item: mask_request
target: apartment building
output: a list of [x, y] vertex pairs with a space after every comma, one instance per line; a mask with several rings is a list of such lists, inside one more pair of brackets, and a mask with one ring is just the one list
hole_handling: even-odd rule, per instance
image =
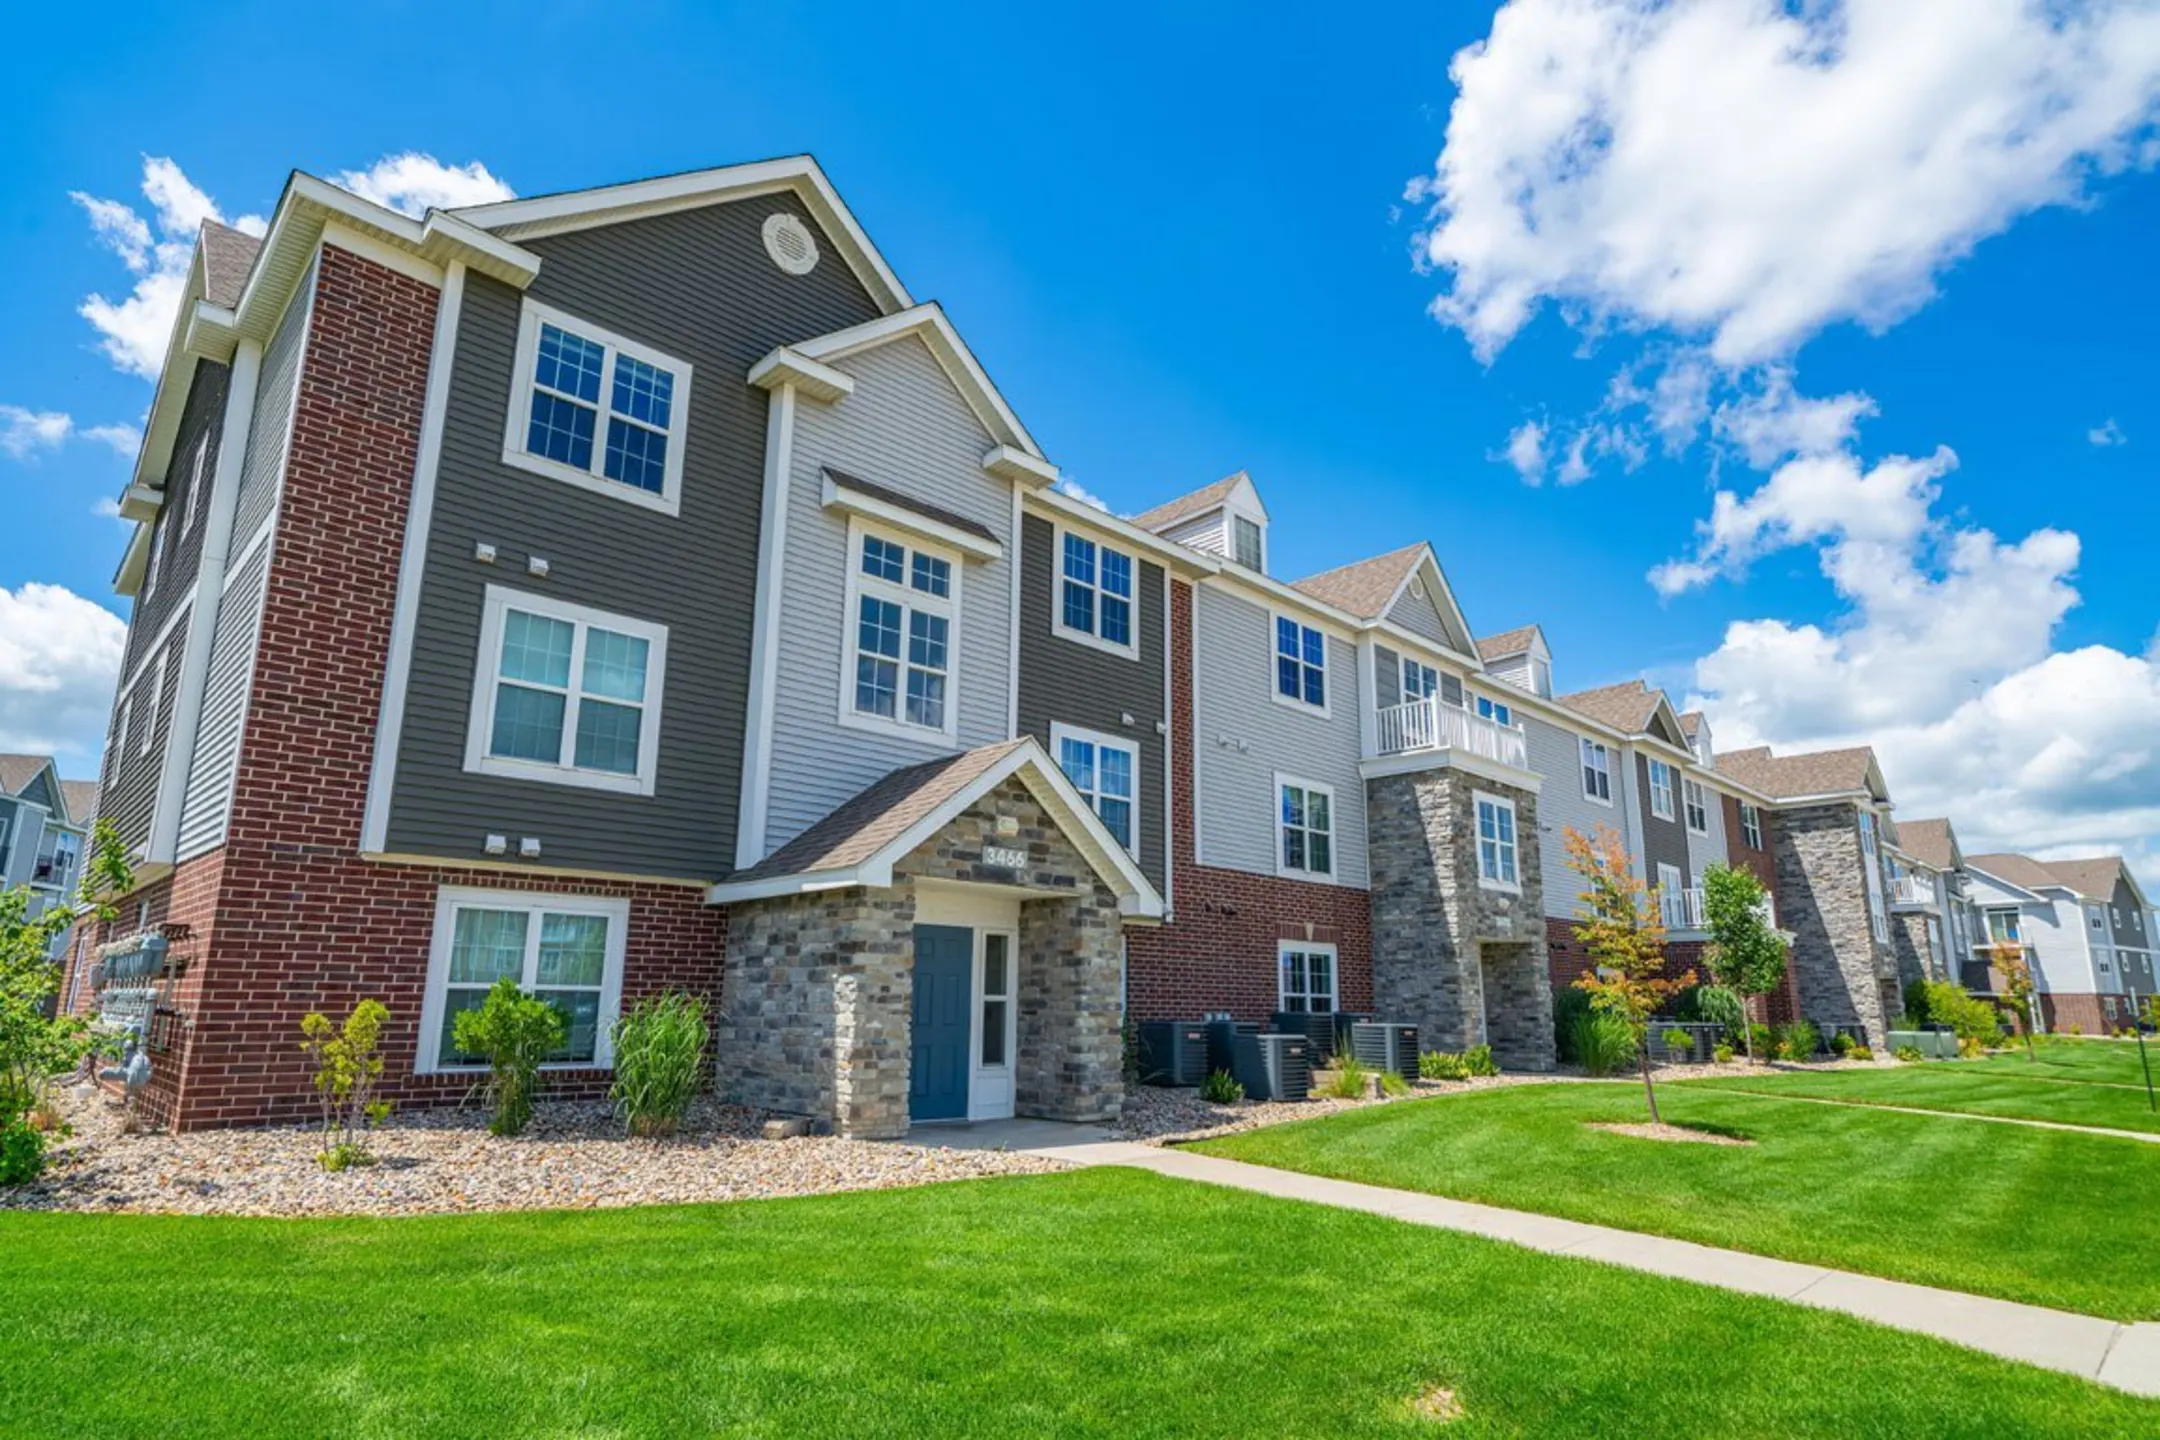
[[2002, 987], [1988, 951], [2003, 943], [2021, 947], [2034, 975], [2042, 1030], [2103, 1034], [2133, 1022], [2146, 999], [2160, 992], [2155, 977], [2156, 942], [2153, 911], [2125, 862], [2114, 856], [2042, 862], [2013, 852], [1965, 856], [1972, 905], [1978, 910], [1981, 928], [1961, 968], [1968, 990], [1998, 994]]
[[[97, 809], [97, 787], [87, 782], [61, 780], [50, 756], [0, 753], [0, 891], [26, 886], [30, 897], [29, 915], [36, 917], [55, 905], [70, 903], [79, 878], [89, 828]], [[65, 936], [55, 938], [53, 953], [57, 960], [68, 942]]]
[[1892, 937], [1902, 980], [1963, 982], [1965, 967], [1982, 930], [1971, 898], [1963, 851], [1951, 822], [1946, 817], [1895, 821], [1888, 853], [1893, 924]]

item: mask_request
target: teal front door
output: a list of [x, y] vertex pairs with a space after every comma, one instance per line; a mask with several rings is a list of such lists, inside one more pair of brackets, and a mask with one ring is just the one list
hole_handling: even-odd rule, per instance
[[910, 1116], [913, 1121], [964, 1120], [969, 1113], [969, 1039], [972, 992], [973, 931], [964, 927], [921, 925], [915, 927], [910, 1082]]

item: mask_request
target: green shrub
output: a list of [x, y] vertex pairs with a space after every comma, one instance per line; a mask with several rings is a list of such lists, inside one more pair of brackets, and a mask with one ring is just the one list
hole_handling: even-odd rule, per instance
[[1582, 1017], [1590, 1014], [1591, 1008], [1588, 995], [1571, 985], [1555, 991], [1553, 1005], [1557, 1056], [1563, 1063], [1581, 1063], [1581, 1057], [1575, 1046], [1578, 1025]]
[[1225, 1105], [1238, 1103], [1244, 1099], [1244, 1092], [1241, 1084], [1235, 1080], [1229, 1071], [1219, 1069], [1210, 1072], [1200, 1087], [1201, 1098], [1211, 1104]]
[[1493, 1057], [1490, 1045], [1482, 1043], [1471, 1047], [1463, 1053], [1463, 1062], [1470, 1075], [1481, 1077], [1497, 1076], [1501, 1071]]
[[1717, 1025], [1729, 1034], [1737, 1032], [1746, 1022], [1744, 1002], [1738, 992], [1725, 986], [1707, 985], [1698, 989], [1695, 996], [1697, 1015], [1702, 1022]]
[[1614, 1075], [1631, 1067], [1636, 1059], [1636, 1043], [1631, 1030], [1625, 1020], [1607, 1013], [1592, 1011], [1579, 1016], [1572, 1031], [1572, 1042], [1577, 1061], [1590, 1076], [1599, 1077]]
[[1702, 990], [1709, 987], [1701, 985], [1690, 985], [1672, 992], [1667, 1008], [1670, 1018], [1683, 1023], [1696, 1023], [1702, 1019], [1699, 1008]]
[[1894, 1058], [1900, 1062], [1909, 1064], [1922, 1062], [1925, 1058], [1922, 1051], [1917, 1047], [1908, 1044], [1897, 1046], [1893, 1052]]
[[1905, 1015], [1901, 1024], [1895, 1028], [1916, 1029], [1930, 1020], [1930, 1003], [1929, 982], [1917, 978], [1905, 983], [1902, 992]]
[[1410, 1095], [1413, 1088], [1405, 1077], [1395, 1071], [1381, 1071], [1379, 1077], [1382, 1093], [1390, 1097], [1399, 1098]]
[[1822, 1046], [1821, 1031], [1811, 1021], [1799, 1020], [1777, 1027], [1779, 1043], [1786, 1057], [1795, 1060], [1804, 1061], [1812, 1059]]
[[705, 1001], [699, 996], [676, 992], [641, 1002], [616, 1022], [611, 1032], [615, 1075], [610, 1092], [632, 1135], [657, 1136], [673, 1134], [700, 1086], [708, 1039]]
[[1844, 1057], [1856, 1061], [1866, 1061], [1870, 1062], [1875, 1058], [1872, 1051], [1868, 1046], [1856, 1044]]
[[1674, 1028], [1666, 1031], [1663, 1037], [1668, 1057], [1678, 1056], [1691, 1060], [1693, 1053], [1693, 1037], [1690, 1031]]
[[1735, 1053], [1733, 1046], [1728, 1043], [1721, 1042], [1713, 1047], [1713, 1060], [1720, 1065], [1732, 1063]]
[[1840, 1032], [1833, 1037], [1830, 1043], [1831, 1051], [1841, 1058], [1849, 1057], [1854, 1050], [1859, 1047], [1859, 1043], [1848, 1033]]
[[1336, 1054], [1332, 1075], [1320, 1088], [1320, 1094], [1334, 1098], [1364, 1098], [1368, 1093], [1368, 1078], [1371, 1072], [1346, 1050]]
[[1418, 1059], [1421, 1078], [1444, 1081], [1462, 1081], [1469, 1079], [1472, 1072], [1465, 1057], [1451, 1052], [1437, 1051], [1422, 1051]]
[[460, 1052], [485, 1057], [491, 1070], [487, 1089], [495, 1112], [488, 1128], [500, 1137], [521, 1133], [531, 1118], [540, 1064], [564, 1043], [568, 1025], [561, 1011], [549, 1002], [524, 994], [512, 978], [499, 978], [480, 1007], [457, 1013], [453, 1026], [453, 1042]]
[[2001, 1039], [2001, 1027], [1997, 1011], [1985, 1001], [1975, 998], [1958, 985], [1947, 981], [1935, 981], [1923, 985], [1927, 1021], [1950, 1026], [1961, 1042], [1970, 1040], [1991, 1047]]
[[0, 1123], [0, 1186], [20, 1185], [36, 1179], [44, 1168], [45, 1135], [21, 1117], [11, 1117]]

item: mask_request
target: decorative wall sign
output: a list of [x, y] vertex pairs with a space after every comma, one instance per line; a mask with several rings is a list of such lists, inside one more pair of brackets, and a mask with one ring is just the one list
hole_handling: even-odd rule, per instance
[[1026, 867], [1027, 853], [1023, 848], [992, 845], [984, 845], [981, 862], [987, 867], [1001, 868], [1017, 870]]

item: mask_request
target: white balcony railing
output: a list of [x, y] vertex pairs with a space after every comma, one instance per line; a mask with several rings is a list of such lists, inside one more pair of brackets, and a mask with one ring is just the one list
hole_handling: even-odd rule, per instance
[[1931, 906], [1936, 903], [1937, 897], [1933, 883], [1925, 878], [1917, 875], [1905, 874], [1894, 878], [1892, 886], [1892, 904], [1897, 905], [1914, 905]]
[[[1698, 887], [1659, 894], [1661, 921], [1668, 931], [1701, 931], [1707, 929], [1704, 890]], [[1773, 899], [1766, 893], [1759, 904], [1764, 923], [1771, 929], [1777, 929]]]
[[1439, 750], [1458, 750], [1519, 769], [1528, 769], [1527, 744], [1522, 726], [1498, 722], [1430, 697], [1377, 710], [1377, 749], [1382, 756]]

